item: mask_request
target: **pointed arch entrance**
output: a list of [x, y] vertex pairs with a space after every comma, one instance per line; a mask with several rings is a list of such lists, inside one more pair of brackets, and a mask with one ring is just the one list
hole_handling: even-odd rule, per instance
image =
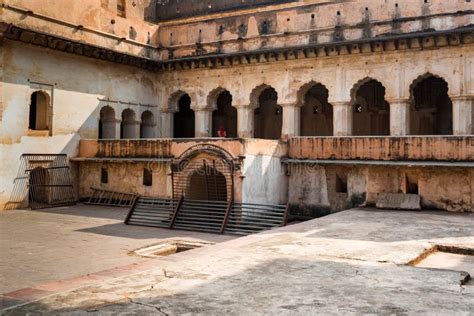
[[443, 78], [430, 74], [425, 74], [413, 82], [410, 89], [411, 94], [410, 121], [410, 135], [453, 135], [453, 129], [452, 102], [448, 94], [448, 84]]

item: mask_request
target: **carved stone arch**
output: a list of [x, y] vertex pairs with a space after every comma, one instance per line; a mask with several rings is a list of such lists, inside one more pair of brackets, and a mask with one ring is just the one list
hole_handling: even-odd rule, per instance
[[[226, 150], [212, 144], [203, 143], [195, 145], [189, 148], [173, 161], [171, 165], [173, 184], [173, 196], [176, 198], [187, 195], [194, 190], [193, 185], [197, 185], [193, 181], [193, 177], [198, 173], [207, 172], [211, 171], [211, 174], [204, 174], [211, 177], [211, 181], [217, 177], [225, 178], [225, 187], [216, 187], [215, 190], [220, 190], [225, 189], [225, 194], [215, 194], [223, 197], [224, 195], [227, 201], [232, 200], [234, 184], [233, 180], [235, 171], [240, 168], [240, 164], [239, 160], [235, 158]], [[197, 188], [201, 190], [208, 190], [208, 188]]]
[[381, 84], [386, 91], [386, 88], [383, 82], [375, 77], [367, 76], [362, 79], [356, 82], [352, 87], [350, 91], [350, 95], [351, 105], [354, 105], [356, 101], [357, 95], [357, 93], [362, 86], [367, 83], [371, 81], [375, 81]]
[[299, 107], [300, 115], [300, 128], [299, 135], [304, 136], [333, 136], [333, 110], [332, 106], [329, 102], [329, 92], [325, 85], [312, 80], [300, 87], [297, 92], [297, 106]]
[[230, 93], [231, 92], [227, 89], [220, 86], [210, 91], [207, 97], [207, 108], [212, 111], [216, 110], [217, 108], [217, 99], [221, 93], [226, 92], [226, 91]]
[[415, 101], [414, 96], [414, 90], [418, 85], [420, 83], [426, 79], [430, 78], [431, 77], [443, 80], [447, 84], [448, 92], [449, 95], [449, 84], [447, 80], [445, 79], [440, 75], [430, 72], [425, 72], [424, 74], [420, 75], [413, 80], [409, 86], [409, 102], [411, 106], [414, 106]]
[[51, 130], [52, 120], [51, 114], [52, 109], [51, 98], [50, 94], [46, 91], [41, 89], [35, 91], [31, 94], [31, 98], [29, 108], [29, 130], [37, 130], [44, 131]]
[[191, 97], [188, 93], [182, 90], [178, 90], [171, 94], [168, 99], [168, 104], [167, 104], [169, 113], [170, 112], [176, 112], [179, 110], [178, 107], [178, 103], [181, 97], [187, 94]]
[[352, 88], [350, 92], [351, 101], [350, 102], [353, 113], [352, 117], [353, 135], [358, 136], [369, 136], [390, 135], [390, 108], [388, 103], [385, 98], [386, 94], [386, 89], [383, 83], [379, 80], [372, 77], [365, 77], [357, 82]]
[[453, 106], [452, 101], [449, 95], [449, 83], [441, 76], [430, 72], [426, 72], [413, 80], [409, 87], [410, 118], [409, 129], [411, 135], [453, 135]]
[[255, 109], [259, 107], [259, 98], [262, 92], [265, 90], [269, 88], [274, 89], [277, 94], [278, 97], [278, 93], [276, 89], [270, 85], [266, 84], [260, 84], [260, 85], [251, 90], [249, 101], [250, 100], [249, 108]]
[[241, 168], [240, 167], [239, 159], [233, 157], [231, 153], [224, 149], [220, 147], [213, 144], [204, 143], [202, 144], [197, 144], [192, 146], [186, 150], [179, 156], [173, 160], [172, 167], [175, 170], [179, 170], [183, 164], [193, 159], [198, 155], [204, 152], [213, 155], [222, 159], [229, 163], [233, 170]]
[[98, 139], [112, 139], [116, 138], [116, 122], [118, 121], [116, 117], [116, 112], [110, 105], [102, 106], [99, 112], [98, 127]]
[[329, 97], [329, 91], [325, 85], [319, 82], [317, 82], [313, 80], [311, 80], [300, 87], [297, 92], [297, 101], [296, 105], [300, 107], [304, 105], [306, 95], [310, 89], [316, 86], [320, 86], [327, 91]]
[[155, 131], [156, 123], [155, 116], [153, 112], [149, 110], [143, 110], [140, 116], [140, 138], [154, 138], [155, 136]]

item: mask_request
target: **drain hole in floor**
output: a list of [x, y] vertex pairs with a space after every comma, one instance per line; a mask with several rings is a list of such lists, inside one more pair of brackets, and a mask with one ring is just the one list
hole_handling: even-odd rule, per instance
[[168, 256], [174, 254], [209, 245], [212, 245], [213, 243], [194, 240], [167, 240], [162, 242], [136, 250], [134, 253], [141, 256], [154, 258], [164, 256]]

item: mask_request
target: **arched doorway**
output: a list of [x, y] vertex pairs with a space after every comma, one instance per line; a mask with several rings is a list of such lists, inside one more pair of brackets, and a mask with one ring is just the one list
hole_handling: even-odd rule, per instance
[[40, 206], [38, 205], [50, 204], [49, 201], [48, 187], [47, 186], [49, 183], [49, 177], [48, 170], [42, 167], [37, 167], [30, 171], [29, 182], [29, 201], [30, 207], [34, 208]]
[[101, 139], [114, 139], [116, 134], [116, 127], [115, 112], [110, 106], [106, 106], [101, 109], [100, 114], [98, 130], [98, 138]]
[[303, 97], [303, 104], [300, 110], [300, 136], [333, 136], [333, 111], [332, 107], [328, 102], [328, 90], [321, 84], [317, 84], [315, 83], [307, 90]]
[[390, 128], [389, 105], [385, 98], [385, 87], [378, 81], [370, 78], [366, 78], [358, 83], [354, 88], [355, 92], [352, 96], [353, 112], [353, 135], [357, 135], [364, 136], [368, 135], [373, 136], [390, 134]]
[[258, 99], [258, 107], [254, 111], [254, 138], [271, 139], [281, 139], [282, 121], [282, 107], [277, 104], [278, 97], [276, 92], [273, 88], [269, 87], [261, 92]]
[[140, 138], [151, 138], [155, 137], [155, 126], [153, 113], [149, 111], [144, 111], [142, 114], [141, 118], [140, 131]]
[[450, 135], [453, 133], [452, 114], [452, 102], [448, 95], [448, 84], [444, 79], [428, 74], [414, 81], [411, 87], [410, 129], [410, 135]]
[[31, 99], [29, 113], [29, 130], [49, 130], [50, 126], [50, 111], [49, 98], [47, 94], [41, 91], [37, 91], [31, 94]]
[[188, 188], [185, 196], [190, 199], [197, 200], [224, 201], [227, 201], [227, 188], [226, 179], [224, 175], [211, 166], [203, 165], [202, 167], [196, 170], [190, 175]]
[[136, 116], [134, 111], [130, 109], [127, 109], [122, 112], [122, 117], [121, 128], [120, 133], [121, 139], [130, 139], [137, 138], [136, 127], [137, 122], [136, 121]]
[[188, 94], [184, 94], [179, 98], [178, 103], [178, 111], [174, 115], [174, 138], [191, 138], [195, 137], [195, 114], [191, 107], [191, 99]]
[[216, 103], [218, 108], [212, 113], [212, 137], [218, 137], [218, 129], [223, 128], [226, 132], [228, 137], [237, 137], [237, 109], [232, 106], [232, 98], [231, 94], [227, 91], [223, 91], [218, 95]]

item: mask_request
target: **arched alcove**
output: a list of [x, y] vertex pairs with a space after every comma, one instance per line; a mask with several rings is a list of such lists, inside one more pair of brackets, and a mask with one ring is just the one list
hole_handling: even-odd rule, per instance
[[328, 90], [322, 84], [316, 83], [312, 83], [308, 86], [302, 87], [301, 105], [300, 112], [300, 136], [333, 136], [333, 111], [332, 107], [328, 102]]
[[410, 110], [410, 135], [449, 135], [453, 134], [453, 129], [452, 102], [448, 95], [448, 84], [444, 79], [431, 74], [425, 74], [414, 81], [410, 88], [411, 95], [410, 96], [411, 103]]
[[140, 138], [154, 138], [155, 136], [155, 129], [156, 125], [154, 120], [154, 116], [152, 112], [150, 111], [144, 111], [141, 116], [140, 131]]
[[178, 105], [177, 106], [178, 111], [174, 113], [174, 130], [173, 137], [178, 138], [191, 138], [195, 137], [195, 114], [191, 107], [191, 97], [187, 94], [183, 94], [177, 101]]
[[225, 130], [227, 137], [237, 137], [237, 109], [232, 106], [232, 97], [228, 90], [224, 90], [217, 95], [216, 102], [216, 110], [212, 114], [212, 137], [219, 137], [218, 131], [221, 129]]
[[98, 139], [114, 139], [116, 136], [116, 125], [115, 112], [113, 108], [109, 106], [106, 106], [101, 109], [100, 113], [98, 131]]
[[50, 111], [49, 96], [45, 92], [41, 91], [35, 91], [31, 96], [31, 100], [29, 110], [29, 130], [50, 130]]
[[122, 117], [121, 128], [120, 133], [121, 139], [130, 139], [137, 138], [136, 127], [137, 122], [136, 121], [136, 116], [134, 111], [130, 109], [127, 109], [122, 112]]
[[258, 95], [258, 107], [254, 111], [254, 138], [271, 139], [281, 139], [282, 123], [282, 107], [277, 104], [278, 97], [276, 91], [271, 87], [267, 87]]
[[369, 136], [386, 135], [390, 135], [390, 111], [388, 102], [385, 99], [385, 87], [377, 80], [370, 78], [365, 78], [357, 83], [352, 90], [351, 94], [353, 110], [353, 135]]

